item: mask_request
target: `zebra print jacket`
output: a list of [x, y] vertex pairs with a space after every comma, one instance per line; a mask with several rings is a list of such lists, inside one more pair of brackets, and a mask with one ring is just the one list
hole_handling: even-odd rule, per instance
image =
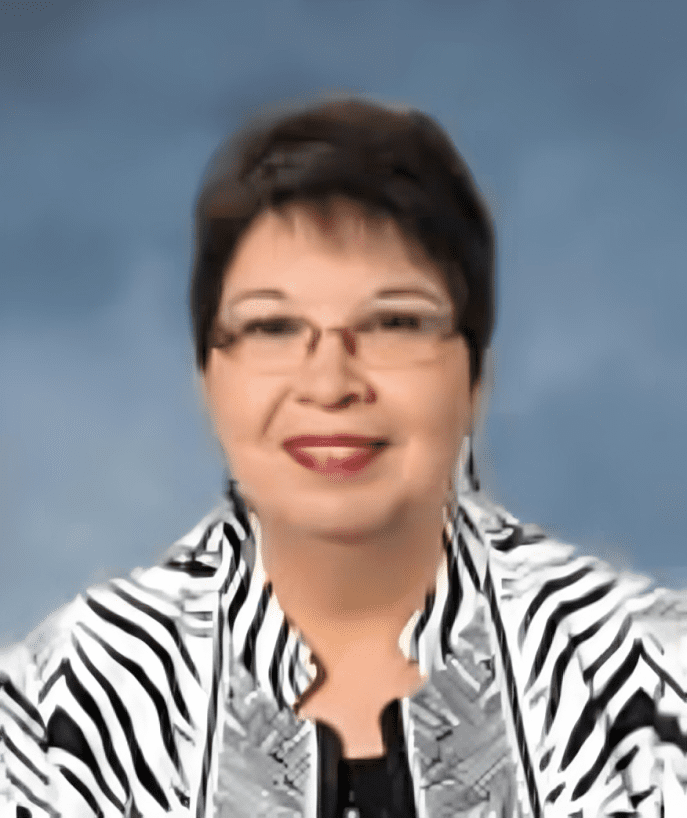
[[[262, 571], [254, 528], [237, 494], [229, 498], [173, 547], [161, 564], [92, 588], [57, 612], [23, 643], [0, 655], [0, 816], [10, 818], [121, 816], [208, 818], [324, 816], [322, 790], [326, 780], [313, 723], [295, 717], [292, 705], [313, 681], [315, 669], [303, 637], [287, 622]], [[402, 637], [404, 649], [428, 677], [422, 690], [400, 703], [404, 734], [418, 817], [479, 816], [687, 816], [687, 595], [653, 588], [644, 579], [615, 572], [597, 559], [581, 556], [472, 491], [463, 495], [444, 532], [445, 560], [424, 609], [411, 619]]]

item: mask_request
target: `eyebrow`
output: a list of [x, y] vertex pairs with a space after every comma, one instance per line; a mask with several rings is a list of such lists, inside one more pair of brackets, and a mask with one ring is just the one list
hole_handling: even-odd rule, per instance
[[[397, 297], [411, 295], [419, 295], [441, 306], [445, 302], [438, 295], [426, 289], [419, 287], [405, 287], [403, 288], [383, 289], [376, 292], [372, 298], [373, 300]], [[281, 290], [275, 289], [256, 289], [239, 293], [238, 295], [229, 300], [228, 306], [232, 306], [244, 300], [254, 299], [289, 300], [289, 296]]]

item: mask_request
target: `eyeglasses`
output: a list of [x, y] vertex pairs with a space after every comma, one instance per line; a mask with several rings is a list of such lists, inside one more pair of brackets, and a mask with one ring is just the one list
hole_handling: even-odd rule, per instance
[[351, 326], [320, 328], [306, 318], [286, 315], [253, 318], [227, 326], [217, 324], [210, 345], [223, 351], [239, 364], [266, 374], [280, 374], [296, 371], [315, 350], [324, 331], [341, 332], [346, 351], [370, 368], [401, 368], [411, 365], [432, 362], [438, 358], [445, 342], [458, 335], [453, 326], [452, 310], [441, 311], [405, 310], [378, 311], [361, 319]]

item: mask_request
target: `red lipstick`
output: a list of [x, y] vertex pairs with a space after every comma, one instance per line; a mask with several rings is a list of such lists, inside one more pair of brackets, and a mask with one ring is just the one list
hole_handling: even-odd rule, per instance
[[305, 435], [297, 436], [286, 439], [283, 443], [284, 447], [303, 446], [313, 447], [316, 446], [361, 446], [382, 445], [386, 445], [386, 440], [379, 438], [342, 433], [344, 434], [326, 435]]
[[[327, 475], [349, 476], [358, 473], [374, 461], [389, 443], [384, 439], [348, 434], [338, 434], [334, 435], [303, 435], [290, 438], [283, 442], [283, 447], [296, 462], [308, 469]], [[324, 452], [320, 455], [305, 450], [318, 447], [323, 448], [349, 448], [348, 453]]]

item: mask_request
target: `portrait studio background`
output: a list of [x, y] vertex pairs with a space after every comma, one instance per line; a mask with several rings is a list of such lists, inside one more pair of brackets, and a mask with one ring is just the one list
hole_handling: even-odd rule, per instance
[[494, 345], [495, 384], [476, 454], [486, 492], [516, 515], [612, 561], [676, 587], [687, 585], [686, 525], [687, 263], [687, 59], [682, 42], [687, 10], [679, 0], [657, 4], [622, 1], [445, 2], [426, 0], [200, 2], [3, 3], [0, 12], [0, 249], [0, 557], [0, 645], [18, 638], [87, 585], [152, 562], [216, 503], [222, 489], [223, 463], [203, 415], [195, 382], [186, 304], [193, 200], [205, 163], [222, 137], [263, 106], [329, 91], [357, 92], [428, 111], [449, 131], [471, 167], [495, 215], [499, 239], [498, 314]]

